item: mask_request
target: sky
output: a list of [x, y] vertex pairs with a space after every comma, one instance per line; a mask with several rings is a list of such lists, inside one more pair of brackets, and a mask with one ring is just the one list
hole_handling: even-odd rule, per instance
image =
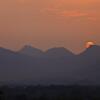
[[25, 45], [31, 45], [34, 47], [39, 48], [45, 50], [52, 47], [64, 47], [69, 49], [76, 53], [82, 51], [84, 48], [85, 43], [89, 41], [92, 41], [99, 45], [100, 43], [100, 27], [99, 29], [100, 23], [100, 0], [0, 0], [0, 46], [14, 50], [18, 50], [24, 46]]

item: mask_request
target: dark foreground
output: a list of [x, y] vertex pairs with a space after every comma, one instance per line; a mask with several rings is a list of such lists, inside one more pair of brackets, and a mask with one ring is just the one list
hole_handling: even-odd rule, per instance
[[37, 85], [39, 86], [1, 86], [0, 89], [0, 100], [100, 100], [100, 86], [80, 86], [76, 85], [72, 86], [58, 86], [54, 85], [48, 86], [43, 86]]

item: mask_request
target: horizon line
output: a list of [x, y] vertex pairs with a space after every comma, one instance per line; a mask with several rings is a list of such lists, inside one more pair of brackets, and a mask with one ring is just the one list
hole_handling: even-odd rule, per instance
[[[11, 48], [7, 48], [2, 46], [0, 46], [0, 48], [4, 49], [17, 53], [24, 48], [26, 47], [24, 46], [28, 46], [34, 49], [34, 48], [40, 50], [44, 53], [51, 49], [57, 48], [55, 49], [63, 48], [67, 51], [68, 51], [75, 55], [78, 55], [85, 51], [85, 50], [89, 48], [84, 48], [81, 52], [75, 53], [71, 50], [63, 46], [53, 47], [49, 48], [45, 50], [41, 49], [42, 48], [35, 47], [31, 45], [24, 45], [23, 47], [17, 50], [12, 50]], [[94, 45], [92, 46], [100, 46], [100, 45], [96, 45], [98, 44]]]

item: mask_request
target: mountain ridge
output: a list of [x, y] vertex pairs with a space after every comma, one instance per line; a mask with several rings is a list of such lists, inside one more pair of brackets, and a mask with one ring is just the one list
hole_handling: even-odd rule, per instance
[[[36, 52], [37, 51], [44, 54], [45, 53], [49, 52], [50, 51], [55, 51], [58, 50], [56, 51], [62, 50], [60, 51], [68, 52], [74, 55], [79, 55], [83, 54], [83, 53], [88, 51], [89, 50], [93, 49], [94, 48], [100, 48], [100, 46], [98, 45], [94, 45], [89, 48], [86, 48], [85, 50], [80, 53], [76, 54], [67, 49], [68, 48], [62, 47], [53, 47], [48, 49], [44, 51], [41, 50], [41, 49], [33, 47], [34, 46], [29, 45], [25, 45], [25, 46], [20, 49], [21, 50], [16, 51], [2, 47], [0, 47], [0, 50], [9, 51], [15, 53], [23, 53], [23, 54], [28, 51], [27, 50], [30, 50], [27, 52], [31, 51], [30, 52], [34, 52], [35, 51]], [[25, 49], [26, 51], [24, 52]], [[34, 51], [32, 51], [32, 50], [33, 50]]]
[[[68, 50], [62, 47], [56, 48], [52, 48], [46, 51], [47, 52], [42, 52], [42, 55], [32, 55], [24, 54], [20, 52], [14, 52], [7, 49], [1, 48], [0, 49], [0, 81], [10, 81], [8, 80], [18, 81], [27, 80], [23, 82], [27, 82], [29, 80], [30, 82], [34, 82], [33, 81], [38, 84], [44, 83], [48, 83], [48, 84], [52, 83], [59, 84], [57, 83], [64, 84], [82, 84], [80, 83], [84, 81], [84, 84], [90, 84], [90, 82], [92, 82], [96, 84], [100, 84], [100, 46], [95, 45], [90, 48], [86, 49], [85, 51], [78, 55], [75, 55]], [[32, 47], [27, 47], [27, 48], [32, 50], [33, 54], [34, 48]], [[48, 55], [44, 53], [48, 53], [49, 51], [49, 54]], [[97, 79], [97, 80], [95, 79], [96, 77]], [[36, 48], [35, 50], [37, 50]], [[29, 51], [28, 52], [29, 54]]]

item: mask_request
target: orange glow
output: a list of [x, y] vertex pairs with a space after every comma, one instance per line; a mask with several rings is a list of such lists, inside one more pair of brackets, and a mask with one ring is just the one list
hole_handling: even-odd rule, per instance
[[[100, 44], [100, 27], [99, 29], [100, 23], [100, 0], [1, 0], [0, 3], [0, 46], [14, 50], [17, 50], [27, 44], [31, 44], [34, 48], [35, 47], [45, 50], [49, 48], [56, 47], [63, 47], [71, 49], [74, 52], [79, 52], [84, 49], [85, 46], [86, 49], [86, 42], [93, 40], [97, 43], [95, 44]], [[84, 47], [82, 45], [86, 40]]]
[[74, 11], [66, 11], [62, 12], [62, 16], [63, 16], [76, 17], [80, 17], [87, 16], [90, 14], [86, 13], [76, 11], [72, 10]]
[[86, 43], [86, 48], [90, 48], [91, 46], [95, 45], [95, 43], [91, 41], [90, 41]]

